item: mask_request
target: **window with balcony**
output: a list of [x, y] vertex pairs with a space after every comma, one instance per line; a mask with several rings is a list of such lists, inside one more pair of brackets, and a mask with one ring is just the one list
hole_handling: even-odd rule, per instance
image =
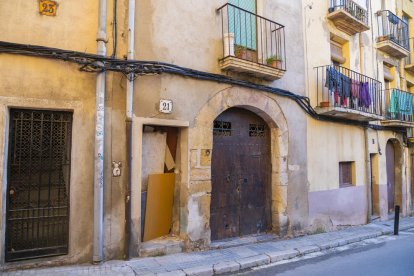
[[408, 56], [409, 52], [409, 41], [408, 24], [396, 15], [391, 12], [387, 10], [377, 12], [378, 33], [377, 42], [377, 48], [382, 51], [396, 58], [403, 58]]
[[328, 17], [334, 24], [338, 29], [348, 34], [348, 35], [352, 35], [369, 30], [370, 28], [368, 24], [368, 13], [366, 9], [354, 1], [348, 0], [330, 0], [330, 5]]
[[382, 85], [379, 81], [342, 66], [334, 65], [328, 65], [315, 68], [317, 81], [316, 80], [317, 100], [318, 105], [316, 111], [320, 114], [328, 116], [344, 118], [352, 120], [365, 121], [372, 121], [382, 119], [382, 106], [383, 98]]
[[231, 0], [226, 4], [219, 8], [222, 24], [222, 36], [223, 56], [220, 60], [220, 66], [222, 70], [243, 73], [268, 80], [275, 80], [281, 78], [286, 70], [285, 41], [284, 26], [261, 16], [256, 13], [257, 6], [255, 0]]
[[383, 125], [396, 126], [410, 126], [410, 127], [414, 126], [413, 109], [413, 94], [408, 91], [404, 91], [399, 89], [392, 88], [385, 90], [386, 108], [386, 120], [382, 122]]
[[384, 93], [385, 99], [385, 119], [380, 123], [383, 125], [389, 126], [406, 127], [410, 127], [414, 126], [413, 107], [413, 95], [410, 91], [409, 87], [409, 83], [407, 80], [407, 91], [396, 89], [397, 85], [395, 76], [395, 72], [396, 68], [384, 63], [383, 69], [384, 75], [384, 79], [385, 89]]

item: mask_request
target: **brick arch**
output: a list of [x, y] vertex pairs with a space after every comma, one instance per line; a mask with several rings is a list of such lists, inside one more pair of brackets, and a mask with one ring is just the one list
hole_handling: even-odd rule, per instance
[[265, 93], [237, 87], [232, 87], [218, 92], [204, 105], [196, 116], [189, 130], [190, 165], [189, 172], [189, 187], [186, 210], [187, 219], [185, 233], [191, 243], [197, 241], [197, 247], [202, 243], [201, 247], [208, 247], [210, 240], [210, 230], [209, 226], [210, 214], [211, 170], [211, 161], [204, 155], [212, 149], [213, 141], [212, 129], [213, 121], [223, 112], [232, 107], [242, 108], [253, 112], [262, 118], [269, 126], [271, 133], [271, 148], [272, 170], [271, 176], [272, 204], [272, 230], [276, 233], [286, 233], [288, 224], [287, 207], [288, 163], [288, 154], [289, 134], [287, 121], [279, 105], [274, 98]]

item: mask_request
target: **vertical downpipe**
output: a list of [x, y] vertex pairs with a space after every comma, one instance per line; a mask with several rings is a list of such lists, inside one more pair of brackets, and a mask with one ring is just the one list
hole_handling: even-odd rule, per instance
[[367, 204], [367, 223], [371, 223], [372, 205], [372, 199], [371, 176], [372, 172], [371, 171], [371, 164], [369, 148], [369, 134], [367, 126], [364, 130], [365, 145], [365, 149], [366, 169], [366, 184]]
[[[95, 130], [95, 140], [94, 163], [94, 221], [93, 244], [93, 262], [98, 263], [102, 262], [104, 258], [103, 253], [103, 241], [104, 199], [104, 138], [105, 116], [105, 96], [106, 74], [103, 70], [102, 72], [98, 73], [96, 83], [96, 107]], [[99, 0], [99, 13], [97, 37], [97, 55], [106, 56], [106, 0]]]
[[[132, 171], [131, 165], [132, 153], [132, 127], [133, 105], [134, 81], [132, 73], [127, 77], [126, 110], [126, 126], [127, 148], [128, 183], [126, 199], [126, 217], [125, 234], [126, 232], [125, 245], [126, 257], [128, 260], [131, 256], [135, 256], [133, 252], [131, 252], [132, 248], [131, 243], [131, 195]], [[134, 49], [135, 15], [135, 0], [129, 0], [128, 9], [128, 60], [134, 60]]]

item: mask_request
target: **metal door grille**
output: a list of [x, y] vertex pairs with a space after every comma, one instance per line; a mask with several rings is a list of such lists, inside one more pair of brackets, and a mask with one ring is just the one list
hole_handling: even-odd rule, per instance
[[57, 255], [67, 254], [68, 250], [69, 206], [69, 189], [72, 119], [72, 113], [68, 112], [37, 110], [10, 109], [10, 118], [8, 173], [8, 180], [6, 238], [6, 261], [11, 261]]

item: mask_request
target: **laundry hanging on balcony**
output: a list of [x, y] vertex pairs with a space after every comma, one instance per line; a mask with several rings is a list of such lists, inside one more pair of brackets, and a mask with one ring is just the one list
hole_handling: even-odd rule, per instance
[[375, 92], [378, 86], [374, 83], [370, 84], [369, 82], [356, 80], [342, 73], [337, 70], [332, 66], [328, 66], [326, 69], [326, 78], [325, 87], [327, 87], [330, 92], [330, 94], [334, 96], [334, 105], [339, 106], [350, 107], [351, 105], [354, 107], [358, 106], [368, 108], [373, 104], [372, 96]]
[[413, 115], [413, 96], [412, 94], [400, 91], [397, 89], [393, 89], [391, 94], [390, 95], [388, 112], [390, 113], [391, 117], [391, 119], [395, 119], [401, 117], [398, 115]]

